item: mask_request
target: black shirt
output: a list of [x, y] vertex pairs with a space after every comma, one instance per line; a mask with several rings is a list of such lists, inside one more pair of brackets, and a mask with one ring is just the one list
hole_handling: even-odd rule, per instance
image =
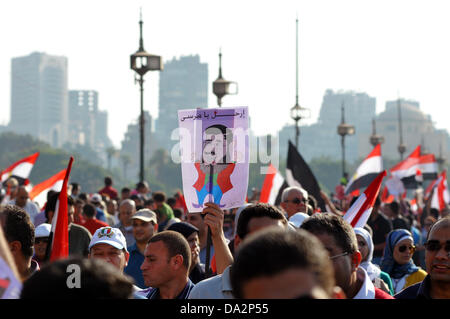
[[[378, 215], [375, 220], [371, 220], [369, 217], [368, 224], [372, 229], [373, 233], [372, 239], [374, 244], [374, 245], [381, 244], [379, 243], [384, 243], [389, 232], [393, 229], [390, 220], [386, 217], [380, 213], [378, 213]], [[382, 257], [383, 253], [383, 249], [377, 249], [379, 250], [374, 250], [373, 255], [373, 257]]]

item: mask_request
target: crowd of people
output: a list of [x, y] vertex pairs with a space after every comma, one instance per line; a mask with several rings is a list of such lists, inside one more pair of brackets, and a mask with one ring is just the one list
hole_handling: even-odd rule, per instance
[[[414, 211], [407, 200], [403, 198], [386, 203], [377, 198], [366, 226], [353, 228], [342, 217], [352, 202], [351, 198], [337, 199], [322, 192], [321, 196], [327, 204], [327, 212], [320, 211], [313, 196], [300, 187], [288, 187], [282, 192], [280, 205], [259, 203], [256, 195], [242, 206], [227, 211], [213, 203], [207, 203], [201, 214], [187, 211], [181, 191], [171, 197], [160, 191], [153, 192], [145, 181], [138, 183], [134, 189], [126, 188], [115, 190], [111, 177], [105, 177], [103, 188], [92, 194], [83, 193], [80, 184], [72, 183], [69, 188], [68, 205], [68, 258], [49, 262], [52, 224], [59, 194], [50, 190], [44, 207], [40, 207], [29, 199], [27, 187], [17, 185], [11, 189], [10, 199], [0, 207], [0, 256], [20, 283], [19, 299], [56, 298], [216, 299], [293, 299], [450, 299], [450, 219], [447, 208], [441, 212], [430, 208], [430, 199], [425, 199]], [[76, 265], [80, 271], [80, 278], [73, 277], [73, 286], [69, 285], [67, 268]], [[0, 286], [0, 296], [7, 288]]]

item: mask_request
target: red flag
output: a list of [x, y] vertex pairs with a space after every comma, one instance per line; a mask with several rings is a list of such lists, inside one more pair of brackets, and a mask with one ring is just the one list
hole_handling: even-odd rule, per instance
[[383, 178], [386, 176], [386, 170], [385, 170], [378, 175], [367, 188], [358, 198], [345, 214], [343, 217], [352, 227], [364, 227], [369, 217], [375, 202], [377, 196], [378, 196]]
[[73, 157], [71, 157], [68, 165], [59, 197], [56, 206], [52, 221], [52, 233], [50, 236], [53, 234], [51, 245], [50, 261], [53, 261], [57, 259], [64, 258], [68, 257], [68, 249], [69, 245], [68, 240], [68, 210], [67, 187], [69, 177], [73, 161]]
[[284, 179], [275, 167], [271, 163], [268, 169], [268, 171], [265, 177], [261, 191], [260, 196], [259, 202], [264, 203], [275, 204], [277, 198], [284, 183]]
[[435, 188], [432, 199], [431, 200], [431, 207], [434, 208], [438, 209], [440, 211], [444, 210], [448, 204], [450, 200], [450, 195], [448, 187], [447, 182], [446, 170], [443, 170], [439, 177], [438, 181], [435, 184]]
[[63, 170], [44, 181], [34, 186], [30, 192], [29, 196], [31, 200], [38, 203], [40, 207], [43, 207], [47, 199], [47, 193], [51, 190], [58, 192], [60, 192], [62, 187], [63, 181], [66, 174], [66, 169]]
[[6, 181], [10, 177], [14, 177], [18, 180], [20, 185], [27, 185], [28, 181], [27, 180], [34, 165], [34, 164], [39, 156], [40, 152], [37, 152], [16, 162], [10, 166], [6, 169], [0, 172], [0, 182], [2, 183]]

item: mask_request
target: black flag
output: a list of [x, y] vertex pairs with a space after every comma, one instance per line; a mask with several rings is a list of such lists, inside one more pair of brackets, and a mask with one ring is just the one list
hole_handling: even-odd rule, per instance
[[290, 186], [298, 186], [304, 189], [317, 200], [318, 205], [323, 213], [326, 211], [325, 203], [320, 194], [320, 188], [318, 183], [314, 175], [309, 167], [303, 158], [299, 153], [293, 144], [289, 140], [289, 146], [288, 151], [286, 171], [286, 180], [281, 188], [277, 198], [276, 204], [279, 204], [281, 201], [281, 195], [284, 189]]

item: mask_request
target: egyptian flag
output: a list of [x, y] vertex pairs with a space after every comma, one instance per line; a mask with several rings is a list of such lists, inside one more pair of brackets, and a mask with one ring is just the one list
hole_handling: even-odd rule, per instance
[[296, 186], [300, 187], [304, 189], [317, 200], [318, 206], [323, 212], [327, 211], [325, 203], [320, 194], [320, 188], [318, 183], [314, 175], [309, 167], [294, 145], [289, 141], [289, 146], [288, 151], [286, 173], [286, 183], [280, 188], [280, 192], [277, 198], [276, 205], [278, 205], [281, 201], [281, 194], [283, 190], [289, 186]]
[[279, 201], [281, 201], [281, 194], [280, 190], [284, 186], [286, 186], [282, 189], [287, 188], [287, 184], [285, 180], [278, 170], [271, 164], [269, 165], [268, 171], [265, 177], [261, 191], [260, 196], [259, 202], [264, 203], [268, 203], [274, 205], [279, 197]]
[[426, 180], [432, 180], [437, 178], [438, 176], [438, 165], [436, 160], [434, 154], [428, 154], [421, 156], [419, 159], [419, 168], [422, 174], [423, 179]]
[[52, 220], [52, 226], [49, 238], [49, 242], [47, 250], [47, 256], [49, 256], [50, 262], [61, 258], [67, 258], [69, 250], [68, 233], [68, 197], [67, 186], [70, 173], [73, 161], [73, 157], [71, 157], [65, 174], [61, 190], [59, 194], [58, 200], [56, 204], [55, 211]]
[[41, 183], [34, 186], [30, 192], [29, 196], [31, 200], [38, 203], [40, 207], [44, 207], [43, 206], [47, 200], [47, 193], [51, 190], [58, 192], [60, 192], [63, 184], [64, 178], [66, 174], [66, 169], [63, 170], [49, 178]]
[[378, 143], [373, 149], [370, 154], [366, 157], [357, 169], [355, 173], [350, 180], [347, 185], [345, 190], [345, 194], [347, 195], [354, 192], [359, 189], [368, 187], [374, 179], [383, 169], [383, 163], [381, 153], [381, 147]]
[[371, 213], [377, 196], [378, 196], [383, 178], [387, 175], [385, 170], [378, 175], [367, 188], [358, 198], [348, 210], [343, 217], [353, 228], [358, 227], [364, 227]]
[[6, 169], [0, 172], [0, 181], [3, 185], [10, 177], [16, 178], [20, 185], [26, 185], [29, 183], [28, 178], [33, 167], [36, 161], [39, 156], [39, 152], [24, 158], [16, 162], [10, 166]]
[[403, 183], [405, 188], [409, 189], [413, 189], [417, 188], [418, 183], [416, 177], [417, 173], [421, 170], [420, 164], [420, 160], [421, 156], [420, 155], [421, 149], [420, 144], [406, 159], [400, 162], [390, 169], [391, 174], [396, 177], [400, 179]]
[[440, 175], [438, 180], [436, 184], [435, 183], [435, 188], [431, 201], [431, 207], [434, 208], [438, 209], [440, 211], [444, 210], [449, 203], [450, 201], [450, 196], [447, 181], [446, 170], [444, 170]]

